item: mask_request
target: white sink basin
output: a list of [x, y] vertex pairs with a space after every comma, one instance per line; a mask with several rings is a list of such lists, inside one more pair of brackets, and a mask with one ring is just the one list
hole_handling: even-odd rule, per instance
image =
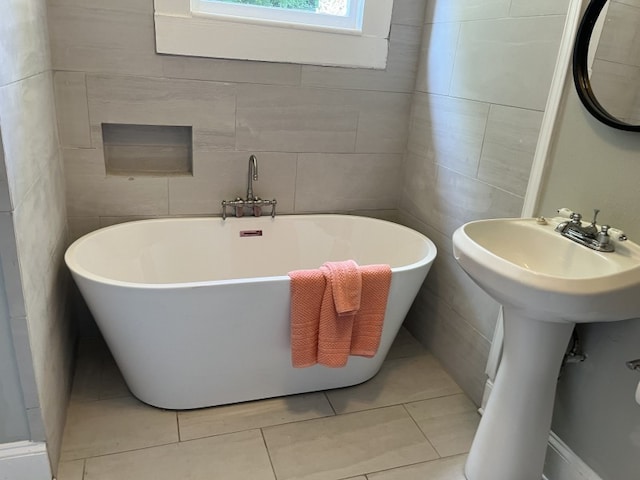
[[465, 475], [470, 480], [541, 480], [551, 422], [558, 373], [575, 323], [621, 320], [640, 317], [640, 247], [631, 241], [615, 242], [615, 252], [601, 253], [569, 240], [553, 230], [561, 219], [541, 225], [534, 219], [497, 219], [472, 222], [459, 228], [453, 235], [454, 256], [461, 266], [474, 281], [504, 307], [504, 323], [505, 335], [502, 359], [491, 394], [467, 460]]
[[631, 241], [615, 242], [617, 251], [608, 253], [594, 251], [562, 236], [553, 230], [558, 223], [551, 221], [545, 225], [538, 225], [535, 219], [497, 219], [471, 222], [458, 229], [453, 236], [454, 256], [462, 267], [481, 287], [502, 304], [526, 311], [529, 317], [547, 321], [590, 322], [613, 321], [640, 317], [640, 247]]

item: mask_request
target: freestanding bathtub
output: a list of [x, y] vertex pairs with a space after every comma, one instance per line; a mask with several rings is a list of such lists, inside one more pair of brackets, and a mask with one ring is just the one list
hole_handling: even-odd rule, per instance
[[[275, 217], [157, 219], [120, 224], [90, 233], [73, 243], [66, 252], [65, 260], [105, 339], [132, 393], [146, 404], [168, 409], [190, 409], [347, 386], [363, 382], [377, 373], [436, 255], [436, 248], [428, 238], [406, 227], [375, 219], [344, 215], [291, 215]], [[346, 367], [339, 369], [320, 366], [298, 369], [291, 366], [289, 313], [290, 309], [290, 281], [287, 273], [291, 270], [317, 268], [324, 262], [352, 259], [361, 265], [385, 263], [392, 267], [392, 281], [379, 351], [373, 358], [351, 357]]]

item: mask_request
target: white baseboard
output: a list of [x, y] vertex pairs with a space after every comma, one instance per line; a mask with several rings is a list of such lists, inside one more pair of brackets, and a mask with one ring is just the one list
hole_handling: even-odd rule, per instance
[[602, 480], [600, 476], [596, 473], [561, 440], [555, 433], [551, 432], [548, 445], [543, 480]]
[[[544, 471], [543, 480], [602, 480], [587, 464], [564, 443], [554, 432], [550, 432]], [[489, 378], [485, 384], [482, 403], [478, 413], [482, 414], [492, 390], [493, 382]]]
[[0, 480], [52, 480], [52, 475], [45, 443], [37, 443], [26, 441], [3, 444], [0, 444]]

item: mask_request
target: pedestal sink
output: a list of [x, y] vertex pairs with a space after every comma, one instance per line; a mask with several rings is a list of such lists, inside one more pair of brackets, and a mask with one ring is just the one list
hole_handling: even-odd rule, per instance
[[468, 480], [541, 480], [557, 380], [563, 357], [575, 323], [614, 321], [640, 317], [640, 246], [630, 241], [621, 242], [614, 239], [615, 251], [608, 253], [597, 252], [561, 236], [554, 229], [562, 219], [539, 221], [535, 219], [495, 219], [470, 222], [456, 230], [453, 236], [454, 256], [466, 273], [504, 308], [505, 335], [502, 361], [487, 405], [467, 460], [465, 474]]

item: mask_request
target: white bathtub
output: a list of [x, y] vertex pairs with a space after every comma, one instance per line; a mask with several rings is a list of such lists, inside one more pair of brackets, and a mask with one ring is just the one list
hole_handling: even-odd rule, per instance
[[[347, 386], [365, 381], [377, 373], [404, 318], [436, 255], [436, 248], [428, 238], [406, 227], [375, 219], [343, 215], [302, 215], [252, 218], [196, 218], [147, 220], [116, 225], [93, 232], [76, 241], [66, 252], [65, 260], [105, 339], [132, 393], [147, 404], [168, 409], [189, 409]], [[320, 366], [298, 369], [291, 367], [289, 318], [290, 300], [288, 271], [315, 268], [325, 262], [353, 259], [360, 265], [386, 263], [392, 267], [392, 282], [379, 352], [372, 358], [351, 357], [346, 367], [337, 369]], [[262, 236], [240, 236], [246, 230]]]

